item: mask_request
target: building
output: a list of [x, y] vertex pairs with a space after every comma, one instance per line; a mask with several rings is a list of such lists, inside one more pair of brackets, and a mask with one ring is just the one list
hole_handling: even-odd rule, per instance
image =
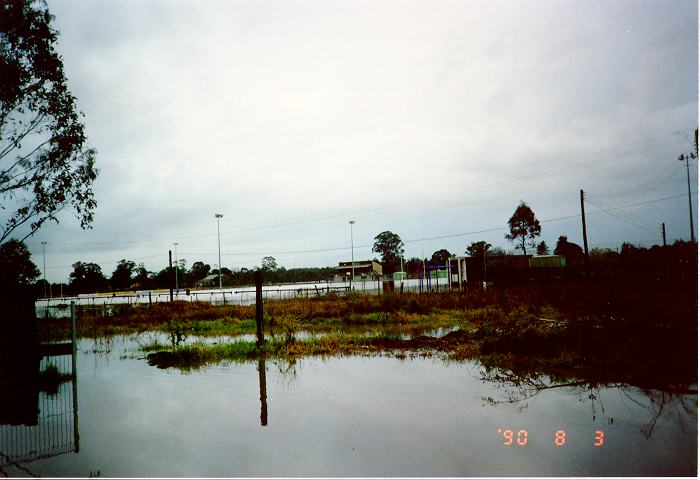
[[[377, 278], [382, 276], [382, 265], [373, 260], [354, 261], [354, 270], [355, 280]], [[334, 282], [344, 282], [349, 281], [353, 271], [353, 262], [339, 262], [339, 265], [335, 269]]]
[[554, 276], [566, 266], [566, 259], [559, 255], [538, 256], [524, 255], [487, 255], [485, 259], [477, 257], [454, 257], [450, 259], [451, 276], [452, 283], [462, 286], [466, 283], [481, 285], [485, 282], [502, 284], [522, 282], [526, 281], [534, 276], [538, 278], [545, 278]]
[[[219, 287], [219, 274], [210, 274], [195, 283], [196, 287]], [[231, 280], [231, 276], [226, 274], [221, 274], [221, 281], [224, 286], [225, 285], [230, 284]]]
[[530, 268], [562, 268], [566, 267], [566, 258], [562, 255], [548, 255], [544, 256], [533, 256], [530, 260]]

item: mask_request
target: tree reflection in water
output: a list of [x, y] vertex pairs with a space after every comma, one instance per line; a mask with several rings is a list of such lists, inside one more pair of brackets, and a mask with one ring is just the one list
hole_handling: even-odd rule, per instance
[[[691, 387], [692, 381], [685, 383], [642, 385], [624, 381], [598, 380], [596, 375], [583, 375], [580, 371], [570, 375], [563, 374], [560, 370], [556, 375], [539, 369], [514, 371], [506, 366], [497, 366], [491, 357], [488, 364], [483, 366], [480, 372], [480, 379], [484, 382], [493, 383], [503, 394], [502, 400], [483, 396], [484, 401], [491, 405], [512, 405], [517, 407], [519, 411], [525, 410], [533, 399], [543, 392], [556, 389], [578, 397], [580, 402], [590, 401], [592, 420], [596, 421], [601, 414], [609, 424], [614, 424], [614, 418], [606, 416], [600, 390], [617, 389], [624, 401], [633, 403], [637, 410], [641, 410], [648, 419], [639, 430], [648, 439], [652, 436], [658, 420], [663, 415], [674, 418], [683, 432], [687, 418], [695, 416], [697, 409], [697, 389]], [[648, 402], [639, 401], [644, 397]]]

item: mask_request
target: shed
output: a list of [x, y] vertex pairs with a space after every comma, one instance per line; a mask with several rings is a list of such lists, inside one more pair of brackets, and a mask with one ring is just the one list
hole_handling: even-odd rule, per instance
[[[196, 287], [219, 287], [219, 274], [210, 274], [195, 283]], [[221, 276], [221, 280], [223, 284], [230, 283], [231, 279], [231, 275], [223, 274]]]

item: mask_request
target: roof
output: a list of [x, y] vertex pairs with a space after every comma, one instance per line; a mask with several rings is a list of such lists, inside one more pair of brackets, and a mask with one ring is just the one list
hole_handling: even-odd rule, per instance
[[[210, 274], [203, 278], [198, 281], [199, 282], [213, 281], [218, 279], [219, 278], [219, 274]], [[222, 272], [221, 276], [224, 277], [231, 277], [227, 274], [223, 274]]]
[[363, 263], [361, 264], [356, 262], [354, 265], [349, 262], [346, 262], [350, 264], [344, 265], [340, 265], [336, 267], [333, 267], [337, 270], [343, 270], [355, 268], [368, 268], [372, 267], [373, 263]]

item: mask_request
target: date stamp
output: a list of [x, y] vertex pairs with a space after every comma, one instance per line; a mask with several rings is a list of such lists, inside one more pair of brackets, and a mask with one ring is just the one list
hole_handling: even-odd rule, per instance
[[[528, 438], [529, 434], [527, 430], [523, 429], [519, 430], [505, 429], [498, 428], [497, 431], [504, 439], [503, 445], [506, 446], [522, 447], [528, 445]], [[553, 444], [558, 447], [563, 447], [567, 445], [567, 435], [565, 430], [556, 430], [552, 438]], [[605, 442], [605, 432], [602, 430], [595, 430], [593, 433], [593, 447], [602, 447]]]

